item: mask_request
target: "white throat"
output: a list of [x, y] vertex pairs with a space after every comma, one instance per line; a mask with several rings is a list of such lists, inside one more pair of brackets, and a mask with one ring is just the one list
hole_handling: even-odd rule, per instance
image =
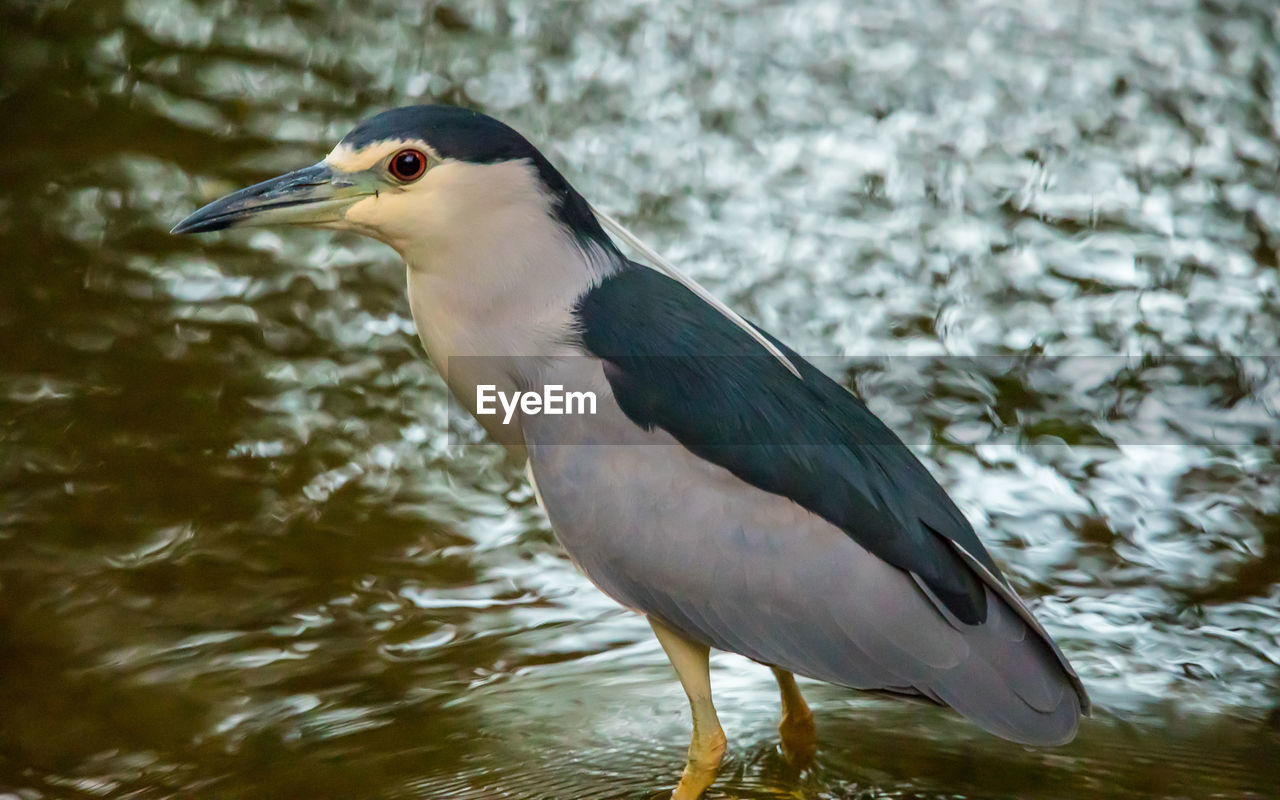
[[553, 215], [553, 197], [546, 192], [534, 168], [523, 160], [482, 165], [445, 160], [410, 189], [362, 201], [348, 210], [347, 224], [394, 247], [406, 261], [409, 299], [416, 329], [434, 364], [451, 384], [448, 362], [450, 358], [549, 356], [571, 352], [572, 312], [577, 299], [616, 266], [608, 255], [597, 248], [580, 244]]

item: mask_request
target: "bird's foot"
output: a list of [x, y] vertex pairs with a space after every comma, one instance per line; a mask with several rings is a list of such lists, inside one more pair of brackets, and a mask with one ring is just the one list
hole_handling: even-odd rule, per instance
[[817, 741], [814, 717], [806, 705], [798, 709], [794, 709], [785, 713], [778, 727], [781, 738], [781, 748], [783, 756], [789, 766], [798, 770], [809, 766], [815, 758]]
[[687, 762], [679, 782], [671, 796], [671, 800], [697, 800], [711, 785], [717, 774], [727, 746], [727, 741], [722, 729], [717, 727], [712, 733], [704, 737], [696, 736], [690, 748]]

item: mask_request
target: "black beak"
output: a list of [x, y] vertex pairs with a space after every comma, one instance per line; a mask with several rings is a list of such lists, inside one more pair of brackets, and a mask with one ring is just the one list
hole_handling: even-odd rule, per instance
[[335, 181], [335, 173], [326, 163], [321, 163], [294, 171], [240, 190], [206, 205], [176, 225], [170, 233], [177, 234], [200, 233], [240, 226], [257, 226], [279, 224], [319, 225], [340, 221], [345, 208], [370, 192], [361, 191], [351, 180]]

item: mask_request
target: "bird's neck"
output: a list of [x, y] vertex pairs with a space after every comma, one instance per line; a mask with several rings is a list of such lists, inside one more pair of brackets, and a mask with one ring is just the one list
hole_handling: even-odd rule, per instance
[[524, 439], [519, 419], [509, 424], [497, 415], [478, 415], [479, 387], [487, 385], [508, 396], [515, 391], [538, 391], [542, 386], [564, 382], [551, 376], [587, 366], [575, 343], [574, 308], [579, 298], [611, 268], [610, 258], [581, 244], [548, 215], [534, 220], [517, 216], [492, 222], [496, 229], [475, 237], [452, 238], [446, 246], [422, 253], [406, 253], [408, 294], [416, 330], [433, 364], [444, 379], [455, 399], [474, 416], [493, 438], [519, 453]]
[[[576, 237], [545, 211], [514, 204], [490, 209], [465, 225], [421, 239], [422, 246], [401, 249], [407, 265], [409, 300], [417, 332], [434, 364], [456, 392], [468, 387], [458, 386], [449, 366], [463, 359], [491, 359], [495, 369], [503, 368], [502, 361], [529, 361], [577, 352], [573, 346], [573, 308], [582, 295], [616, 267], [616, 256]], [[522, 373], [528, 371], [529, 363], [512, 365]]]

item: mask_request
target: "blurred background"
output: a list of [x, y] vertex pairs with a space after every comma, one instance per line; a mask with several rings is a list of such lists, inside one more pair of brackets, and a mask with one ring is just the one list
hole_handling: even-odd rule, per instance
[[1280, 11], [1272, 0], [948, 0], [431, 3], [394, 0], [2, 0], [0, 21], [0, 798], [657, 798], [675, 782], [687, 743], [686, 700], [645, 623], [604, 599], [562, 556], [518, 469], [491, 445], [463, 445], [447, 437], [444, 391], [413, 336], [398, 257], [372, 241], [311, 231], [248, 231], [195, 239], [166, 234], [189, 211], [222, 192], [318, 160], [359, 117], [412, 100], [460, 103], [502, 118], [527, 134], [583, 192], [737, 307], [856, 388], [916, 449], [953, 495], [1078, 668], [1100, 708], [1072, 746], [1039, 752], [993, 739], [948, 713], [809, 684], [822, 739], [816, 770], [789, 776], [775, 749], [776, 694], [768, 671], [730, 654], [712, 660], [731, 756], [712, 797], [945, 798], [1276, 797], [1280, 786], [1280, 383], [1280, 103]]

